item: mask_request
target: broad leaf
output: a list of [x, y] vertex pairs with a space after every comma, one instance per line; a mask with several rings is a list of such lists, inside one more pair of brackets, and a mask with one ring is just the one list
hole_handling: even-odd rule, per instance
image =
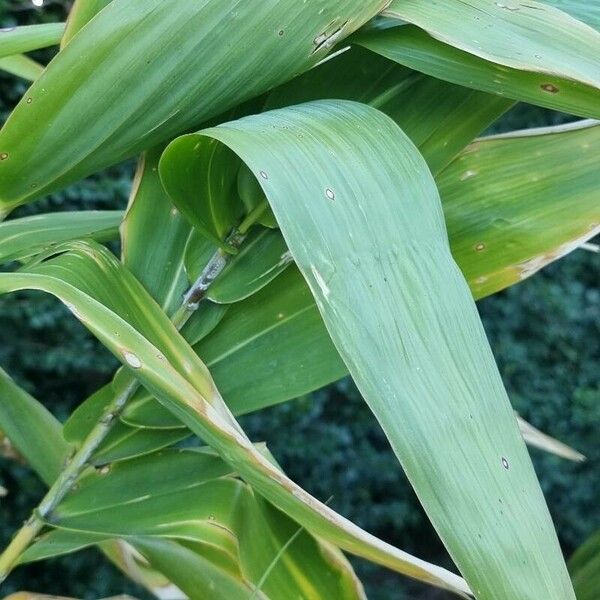
[[[236, 0], [187, 0], [112, 0], [60, 52], [14, 110], [0, 134], [0, 214], [8, 212], [16, 206], [157, 145], [281, 83], [321, 61], [334, 43], [353, 32], [385, 6], [388, 0], [322, 0], [318, 10], [310, 10], [295, 0], [251, 0], [241, 3]], [[22, 52], [22, 48], [12, 45], [7, 54]]]
[[600, 232], [600, 177], [598, 171], [597, 157], [600, 150], [600, 125], [593, 122], [581, 122], [575, 124], [479, 139], [467, 148], [438, 178], [452, 251], [476, 298], [487, 296], [527, 278], [546, 265], [570, 252]]
[[[294, 257], [311, 288], [333, 340], [365, 398], [377, 416], [434, 525], [475, 593], [481, 598], [574, 598], [550, 516], [467, 286], [450, 253], [439, 196], [425, 162], [391, 118], [363, 105], [346, 102], [315, 102], [236, 121], [172, 142], [161, 161], [161, 170], [170, 168], [170, 150], [206, 135], [225, 143], [243, 159], [261, 182]], [[192, 150], [188, 159], [192, 164], [197, 158]]]
[[[224, 580], [213, 592], [205, 583], [190, 598], [248, 598], [254, 593], [258, 597], [283, 600], [299, 597], [362, 599], [362, 589], [340, 552], [317, 541], [282, 514], [254, 495], [249, 487], [230, 477], [231, 469], [212, 452], [204, 450], [165, 451], [146, 458], [115, 465], [109, 472], [89, 473], [53, 513], [52, 524], [70, 532], [93, 533], [90, 539], [97, 540], [99, 535], [126, 537], [136, 544], [139, 536], [172, 537], [186, 542], [189, 549], [194, 549], [198, 562], [209, 563], [191, 573], [171, 576], [173, 582], [184, 590], [186, 581], [213, 573]], [[39, 546], [48, 547], [55, 536], [49, 534]], [[153, 545], [152, 541], [139, 538], [141, 548]], [[30, 557], [41, 551], [33, 547]], [[263, 577], [272, 564], [272, 570]]]
[[266, 103], [266, 109], [278, 108], [313, 100], [335, 98], [359, 101], [377, 108], [395, 120], [420, 150], [434, 174], [440, 171], [452, 158], [512, 105], [512, 101], [441, 81], [411, 70], [381, 56], [357, 46], [337, 58], [329, 61], [274, 90], [269, 96]]
[[440, 41], [496, 64], [524, 71], [537, 72], [572, 80], [598, 89], [600, 85], [600, 33], [563, 12], [542, 2], [531, 0], [527, 3], [510, 0], [503, 2], [492, 0], [393, 0], [383, 14], [418, 26]]

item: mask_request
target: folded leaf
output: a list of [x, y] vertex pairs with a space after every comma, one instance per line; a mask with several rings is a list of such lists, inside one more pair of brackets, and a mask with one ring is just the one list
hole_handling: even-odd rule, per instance
[[[569, 113], [583, 117], [600, 118], [599, 98], [600, 93], [596, 87], [559, 76], [507, 67], [466, 52], [436, 39], [424, 31], [412, 25], [401, 25], [381, 31], [365, 33], [354, 40], [369, 49], [401, 64], [446, 81], [490, 93]], [[486, 31], [482, 30], [480, 38], [485, 37]]]
[[[323, 0], [315, 11], [294, 0], [251, 0], [241, 3], [236, 0], [112, 0], [60, 52], [14, 110], [0, 134], [0, 215], [19, 205], [157, 145], [305, 71], [322, 59], [334, 43], [353, 32], [385, 6], [388, 0]], [[20, 53], [23, 48], [7, 44], [8, 54]]]
[[[331, 101], [311, 103], [243, 119], [171, 142], [160, 162], [160, 170], [169, 170], [171, 149], [207, 135], [222, 142], [242, 157], [261, 183], [293, 255], [313, 293], [330, 334], [358, 386], [383, 427], [426, 511], [477, 597], [504, 600], [544, 598], [562, 600], [574, 597], [552, 522], [467, 285], [451, 256], [438, 193], [423, 158], [394, 122], [380, 112], [361, 104]], [[188, 160], [193, 164], [197, 156], [191, 151]]]
[[61, 41], [61, 48], [69, 43], [73, 36], [82, 28], [99, 12], [113, 0], [75, 0], [71, 8], [67, 22], [65, 32]]

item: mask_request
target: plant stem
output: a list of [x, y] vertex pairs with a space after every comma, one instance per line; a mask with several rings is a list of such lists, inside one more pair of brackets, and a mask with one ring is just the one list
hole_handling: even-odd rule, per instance
[[[81, 446], [73, 455], [62, 472], [37, 507], [0, 556], [0, 583], [6, 579], [23, 553], [35, 539], [44, 526], [47, 518], [72, 488], [96, 450], [104, 440], [118, 419], [126, 404], [141, 384], [133, 378], [126, 386], [121, 393], [117, 394], [106, 408], [101, 418], [85, 439]], [[179, 331], [198, 308], [200, 303], [210, 286], [221, 273], [233, 255], [219, 249], [214, 254], [196, 281], [185, 295], [180, 307], [170, 319]], [[251, 211], [237, 229], [233, 230], [226, 240], [229, 245], [237, 249], [244, 241], [251, 226], [257, 222], [268, 206], [265, 201]]]

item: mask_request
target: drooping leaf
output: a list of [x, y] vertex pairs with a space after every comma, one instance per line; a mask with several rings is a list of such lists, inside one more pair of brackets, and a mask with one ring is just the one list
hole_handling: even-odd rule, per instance
[[596, 600], [600, 586], [600, 531], [597, 531], [577, 550], [570, 560], [568, 564], [576, 592], [577, 600]]
[[0, 29], [0, 58], [20, 54], [55, 45], [59, 43], [63, 34], [65, 27], [64, 23], [48, 23], [43, 24], [15, 27]]
[[[14, 110], [0, 134], [0, 214], [7, 212], [16, 206], [157, 145], [281, 83], [321, 61], [334, 43], [353, 32], [385, 6], [388, 0], [324, 0], [315, 11], [294, 0], [251, 0], [241, 3], [236, 0], [211, 1], [207, 0], [112, 0], [64, 47]], [[9, 55], [23, 51], [21, 47], [5, 43]]]
[[48, 213], [34, 216], [11, 220], [0, 223], [0, 261], [6, 262], [26, 259], [52, 247], [57, 244], [72, 240], [89, 237], [99, 241], [106, 241], [118, 238], [118, 228], [123, 215], [122, 211], [79, 211], [71, 212]]
[[278, 108], [313, 100], [335, 98], [359, 101], [377, 108], [395, 120], [420, 150], [435, 175], [461, 150], [492, 123], [514, 103], [510, 100], [444, 82], [411, 70], [359, 46], [355, 46], [342, 55], [315, 68], [276, 89], [267, 97], [266, 109]]
[[522, 71], [537, 72], [572, 80], [598, 89], [600, 85], [600, 33], [567, 14], [547, 4], [533, 0], [526, 3], [509, 0], [502, 2], [491, 0], [433, 0], [429, 2], [418, 0], [393, 0], [383, 14], [417, 26], [426, 31], [433, 37], [449, 45], [494, 63]]
[[586, 121], [574, 124], [485, 138], [476, 141], [461, 154], [438, 178], [452, 251], [476, 298], [487, 296], [527, 278], [546, 265], [570, 252], [600, 232], [600, 181], [597, 158], [600, 147], [600, 124]]
[[60, 422], [40, 403], [16, 384], [5, 371], [0, 368], [0, 429], [10, 440], [11, 444], [47, 484], [52, 483], [61, 470], [69, 452], [70, 447], [62, 435]]
[[204, 134], [219, 140], [235, 151], [253, 171], [265, 191], [293, 255], [310, 286], [331, 335], [359, 388], [378, 418], [419, 497], [449, 551], [479, 598], [507, 599], [544, 597], [559, 600], [574, 597], [552, 522], [467, 286], [451, 256], [438, 191], [423, 159], [395, 123], [383, 114], [361, 104], [334, 101], [310, 103], [236, 121], [172, 142], [161, 161], [161, 169], [168, 169], [170, 150]]
[[38, 289], [57, 296], [89, 330], [96, 336], [151, 393], [172, 410], [189, 429], [210, 445], [258, 492], [313, 533], [337, 546], [415, 578], [464, 594], [469, 590], [463, 580], [455, 575], [411, 556], [377, 539], [345, 519], [311, 496], [290, 480], [269, 460], [251, 444], [227, 409], [207, 369], [185, 342], [163, 312], [142, 287], [106, 250], [94, 244], [73, 243], [58, 256], [29, 268], [27, 272], [0, 274], [0, 294], [26, 289]]
[[[596, 87], [554, 75], [521, 70], [494, 63], [439, 41], [421, 29], [410, 25], [402, 25], [381, 31], [366, 33], [358, 37], [355, 41], [369, 49], [401, 64], [446, 81], [485, 92], [573, 114], [581, 117], [600, 118], [600, 112], [598, 99], [600, 93]], [[482, 38], [487, 34], [482, 30]]]
[[19, 54], [0, 58], [0, 70], [4, 71], [27, 80], [33, 81], [39, 77], [43, 71], [43, 66], [25, 55]]

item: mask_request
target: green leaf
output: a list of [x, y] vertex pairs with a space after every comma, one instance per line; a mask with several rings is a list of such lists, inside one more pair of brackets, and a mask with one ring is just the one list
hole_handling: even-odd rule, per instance
[[[215, 302], [228, 304], [238, 302], [247, 298], [263, 288], [285, 270], [293, 261], [283, 237], [279, 231], [262, 228], [254, 228], [249, 235], [240, 251], [233, 257], [223, 271], [210, 287], [205, 297]], [[194, 280], [200, 273], [188, 273]]]
[[252, 445], [226, 407], [207, 369], [185, 342], [163, 312], [131, 274], [103, 248], [91, 243], [73, 243], [56, 257], [31, 267], [27, 272], [0, 274], [0, 294], [35, 288], [50, 293], [59, 298], [71, 311], [124, 365], [144, 386], [166, 406], [193, 432], [210, 445], [258, 492], [313, 533], [337, 546], [415, 578], [465, 594], [468, 589], [462, 579], [440, 568], [415, 558], [377, 539], [345, 519], [311, 496], [290, 480], [259, 451]]
[[600, 33], [563, 12], [544, 3], [531, 0], [527, 4], [513, 0], [498, 2], [494, 0], [431, 0], [427, 3], [420, 0], [393, 0], [383, 14], [417, 26], [426, 31], [433, 37], [451, 46], [493, 63], [519, 70], [542, 73], [575, 81], [596, 88], [600, 87]]
[[[422, 157], [394, 122], [380, 112], [358, 103], [329, 101], [311, 103], [240, 120], [201, 132], [226, 144], [242, 158], [259, 179], [295, 259], [310, 286], [331, 335], [358, 386], [383, 427], [414, 488], [451, 555], [480, 599], [549, 598], [560, 600], [574, 597], [552, 522], [467, 285], [451, 256], [438, 191]], [[161, 160], [161, 168], [168, 168], [170, 150], [183, 142], [174, 140]], [[291, 515], [294, 506], [281, 504]]]
[[600, 125], [594, 122], [584, 122], [479, 139], [467, 148], [438, 178], [452, 251], [476, 298], [487, 296], [527, 278], [546, 265], [570, 252], [600, 232], [600, 181], [597, 158], [600, 147]]
[[[223, 0], [217, 3], [206, 0], [113, 0], [84, 27], [48, 66], [10, 116], [0, 135], [0, 192], [0, 214], [33, 199], [157, 145], [305, 71], [325, 57], [333, 44], [354, 31], [385, 7], [387, 0], [322, 0], [318, 10], [309, 10], [295, 0], [250, 0], [241, 4], [236, 0]], [[4, 42], [8, 54], [22, 52], [22, 47]], [[49, 27], [58, 35], [60, 26]]]
[[25, 79], [31, 81], [33, 81], [39, 77], [43, 71], [44, 67], [25, 55], [17, 54], [0, 58], [0, 69], [11, 74]]
[[569, 569], [572, 576], [577, 598], [577, 600], [595, 600], [600, 586], [600, 531], [596, 531], [575, 553], [569, 561]]
[[591, 26], [597, 30], [600, 30], [600, 3], [596, 0], [542, 0], [544, 4], [548, 4], [557, 8], [569, 14], [575, 18]]
[[0, 261], [7, 262], [17, 260], [22, 261], [63, 242], [89, 237], [99, 241], [115, 240], [118, 236], [118, 228], [123, 215], [122, 211], [78, 211], [70, 212], [48, 213], [34, 216], [11, 220], [0, 223]]
[[[51, 523], [67, 530], [113, 535], [130, 538], [138, 535], [171, 536], [184, 540], [196, 551], [197, 557], [211, 560], [209, 571], [229, 571], [224, 583], [238, 580], [235, 597], [247, 598], [254, 590], [261, 597], [255, 587], [260, 583], [264, 597], [285, 599], [298, 597], [333, 598], [363, 598], [362, 591], [349, 566], [338, 551], [317, 541], [282, 514], [254, 495], [249, 487], [229, 477], [231, 469], [211, 451], [168, 451], [145, 458], [115, 465], [109, 473], [89, 473], [55, 511]], [[176, 585], [195, 577], [191, 574], [180, 573], [171, 578]], [[216, 597], [224, 597], [227, 589], [217, 585]], [[134, 538], [132, 543], [145, 547], [146, 541]], [[199, 571], [206, 577], [207, 565]], [[287, 545], [298, 531], [298, 536]]]
[[[479, 139], [437, 177], [453, 255], [469, 284], [474, 298], [478, 299], [517, 283], [597, 233], [600, 220], [597, 198], [600, 188], [594, 156], [600, 142], [600, 127], [590, 122]], [[208, 365], [227, 404], [235, 414], [243, 414], [285, 401], [319, 388], [344, 376], [347, 371], [331, 342], [305, 284], [295, 269], [289, 269], [288, 273], [265, 288], [264, 292], [235, 306], [211, 336], [197, 345], [196, 350]], [[126, 408], [127, 422], [135, 426], [182, 427], [181, 423], [147, 394]], [[214, 306], [203, 304], [197, 316], [212, 312]], [[575, 153], [581, 158], [575, 163], [569, 160]]]
[[0, 368], [0, 431], [6, 435], [16, 450], [23, 456], [38, 475], [48, 484], [52, 483], [62, 468], [70, 449], [61, 432], [61, 425], [55, 417], [40, 403], [16, 384], [5, 371]]
[[158, 174], [158, 162], [163, 148], [159, 148], [147, 152], [139, 161], [127, 211], [121, 229], [122, 261], [168, 314], [172, 314], [179, 306], [187, 285], [183, 262], [186, 247], [192, 232], [190, 224], [177, 211], [163, 189]]
[[195, 142], [194, 147], [179, 149], [182, 153], [193, 152], [197, 153], [200, 167], [189, 172], [186, 168], [187, 163], [182, 162], [180, 170], [173, 169], [161, 175], [163, 183], [175, 205], [191, 224], [204, 236], [215, 244], [227, 249], [223, 240], [238, 221], [242, 211], [242, 204], [237, 194], [237, 176], [239, 168], [239, 161], [231, 151], [211, 139], [203, 143]]
[[[25, 562], [74, 551], [116, 535], [126, 538], [139, 549], [152, 548], [156, 543], [165, 548], [174, 548], [174, 542], [154, 540], [146, 536], [164, 537], [171, 534], [187, 544], [178, 553], [184, 558], [182, 565], [196, 564], [196, 568], [183, 570], [173, 564], [164, 571], [179, 588], [186, 590], [191, 583], [206, 579], [209, 573], [224, 580], [213, 592], [220, 598], [247, 598], [256, 591], [256, 597], [287, 600], [295, 597], [334, 598], [363, 598], [362, 589], [339, 551], [311, 537], [286, 517], [252, 494], [250, 488], [226, 476], [231, 475], [231, 469], [211, 451], [201, 450], [169, 451], [115, 465], [110, 471], [88, 472], [77, 487], [61, 504], [53, 514], [52, 523], [61, 528], [43, 537], [24, 555]], [[165, 561], [157, 556], [150, 561], [160, 567]], [[205, 598], [196, 589], [190, 597]], [[214, 586], [201, 585], [202, 594]], [[255, 589], [260, 582], [261, 591]], [[222, 596], [233, 592], [235, 596]]]
[[334, 98], [360, 101], [382, 111], [395, 120], [420, 150], [435, 175], [469, 143], [482, 132], [514, 103], [510, 100], [444, 82], [411, 70], [357, 45], [335, 59], [327, 62], [274, 90], [269, 96], [266, 103], [266, 109], [279, 108], [312, 100]]
[[113, 0], [75, 0], [69, 14], [64, 35], [62, 36], [61, 47], [69, 43], [76, 33], [81, 29], [99, 12]]
[[[363, 34], [354, 40], [369, 49], [401, 64], [446, 81], [483, 91], [584, 117], [600, 118], [599, 92], [597, 88], [555, 75], [516, 69], [497, 64], [451, 46], [435, 39], [424, 31], [409, 25], [403, 25], [377, 32]], [[488, 35], [483, 30], [481, 39]]]
[[0, 29], [0, 58], [32, 51], [50, 46], [57, 45], [60, 41], [64, 31], [65, 27], [64, 23], [48, 23], [43, 24]]

